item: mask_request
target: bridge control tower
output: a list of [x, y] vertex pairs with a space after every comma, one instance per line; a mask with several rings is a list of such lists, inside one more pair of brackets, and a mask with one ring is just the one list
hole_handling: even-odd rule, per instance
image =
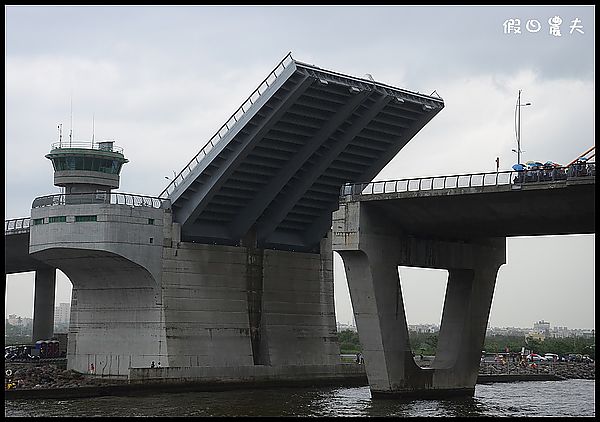
[[54, 185], [65, 188], [65, 194], [97, 193], [101, 192], [110, 193], [111, 189], [119, 188], [120, 172], [123, 164], [128, 162], [123, 153], [122, 148], [115, 146], [113, 141], [102, 141], [95, 143], [92, 140], [91, 144], [84, 142], [58, 142], [52, 145], [51, 152], [45, 156], [52, 161], [54, 169]]

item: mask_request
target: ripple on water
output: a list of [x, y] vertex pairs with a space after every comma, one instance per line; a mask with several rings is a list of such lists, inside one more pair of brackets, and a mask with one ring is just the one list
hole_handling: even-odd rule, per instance
[[291, 388], [184, 393], [164, 393], [145, 396], [119, 397], [106, 397], [66, 400], [37, 400], [5, 401], [5, 416], [37, 417], [42, 416], [251, 416], [395, 416], [402, 417], [425, 416], [595, 416], [595, 380], [568, 380], [564, 381], [538, 381], [486, 384], [477, 385], [474, 397], [449, 400], [372, 400], [369, 387]]

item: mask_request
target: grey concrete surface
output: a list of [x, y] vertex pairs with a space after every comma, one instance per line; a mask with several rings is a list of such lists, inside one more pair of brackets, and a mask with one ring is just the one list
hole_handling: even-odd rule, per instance
[[5, 242], [5, 275], [10, 274], [34, 271], [41, 269], [50, 269], [52, 267], [45, 263], [32, 257], [29, 253], [29, 229], [27, 229], [22, 232], [15, 234], [5, 234], [4, 240]]
[[[350, 202], [343, 205], [334, 215], [333, 249], [339, 252], [344, 262], [356, 322], [371, 390], [374, 395], [411, 395], [415, 393], [472, 394], [477, 377], [481, 347], [483, 343], [498, 267], [505, 262], [505, 239], [480, 239], [469, 243], [431, 240], [397, 235], [391, 227], [389, 220], [383, 219], [376, 208], [367, 203]], [[398, 272], [398, 265], [447, 269], [449, 277], [438, 346], [438, 353], [430, 369], [419, 368], [414, 362], [410, 346], [402, 293]]]
[[[147, 207], [131, 207], [126, 205], [88, 204], [84, 205], [63, 205], [32, 209], [32, 218], [43, 218], [45, 223], [31, 226], [30, 251], [32, 256], [60, 269], [67, 275], [73, 284], [69, 335], [68, 368], [83, 372], [89, 372], [93, 366], [93, 372], [105, 375], [127, 375], [130, 365], [149, 365], [152, 360], [165, 360], [164, 365], [168, 364], [166, 356], [166, 344], [160, 286], [164, 210]], [[76, 215], [97, 215], [97, 221], [75, 222]], [[66, 222], [49, 223], [49, 217], [66, 216]]]
[[33, 328], [32, 341], [35, 342], [39, 340], [47, 340], [52, 339], [54, 327], [54, 309], [55, 301], [56, 271], [53, 267], [46, 269], [38, 269], [35, 274], [34, 289], [34, 295]]
[[[68, 368], [83, 372], [112, 377], [127, 376], [131, 367], [150, 367], [152, 361], [164, 367], [241, 367], [251, 365], [332, 365], [340, 362], [335, 321], [331, 237], [322, 240], [321, 253], [305, 253], [181, 242], [180, 225], [172, 222], [171, 210], [110, 204], [72, 204], [32, 209], [32, 219], [43, 219], [43, 223], [31, 226], [30, 253], [34, 258], [61, 269], [73, 283], [71, 318], [69, 331]], [[95, 215], [97, 221], [77, 221], [76, 216]], [[51, 222], [50, 217], [65, 216], [64, 222]]]

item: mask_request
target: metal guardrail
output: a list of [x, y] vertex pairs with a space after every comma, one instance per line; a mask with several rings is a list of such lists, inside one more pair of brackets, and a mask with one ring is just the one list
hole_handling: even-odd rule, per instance
[[[104, 193], [80, 194], [57, 194], [38, 197], [33, 200], [32, 208], [37, 208], [60, 205], [99, 204], [122, 205], [127, 205], [133, 207], [149, 207], [158, 209], [170, 207], [170, 201], [167, 199], [141, 195], [124, 193], [111, 193]], [[5, 220], [5, 235], [10, 234], [16, 234], [29, 231], [31, 223], [31, 217], [22, 217], [13, 219]]]
[[101, 151], [112, 152], [116, 153], [123, 154], [123, 148], [118, 146], [112, 145], [107, 145], [104, 143], [115, 142], [113, 141], [89, 141], [91, 142], [83, 141], [59, 141], [61, 142], [56, 142], [51, 145], [51, 149], [89, 149]]
[[201, 159], [205, 157], [208, 153], [225, 135], [230, 129], [246, 112], [287, 67], [291, 63], [294, 61], [290, 51], [279, 63], [274, 69], [259, 85], [242, 104], [201, 149], [158, 196], [163, 199], [169, 196], [180, 182], [184, 180], [186, 176], [190, 174], [199, 163]]
[[365, 195], [410, 192], [473, 187], [501, 185], [507, 185], [512, 184], [517, 185], [541, 182], [568, 180], [584, 176], [595, 177], [595, 163], [588, 163], [584, 165], [577, 164], [566, 167], [543, 168], [532, 170], [495, 172], [426, 177], [396, 180], [361, 183], [345, 183], [341, 188], [340, 196], [353, 195]]
[[15, 234], [23, 232], [27, 232], [29, 230], [30, 222], [30, 217], [23, 217], [20, 218], [5, 220], [5, 234]]
[[96, 193], [74, 194], [57, 194], [44, 196], [35, 198], [32, 204], [32, 208], [38, 208], [50, 206], [63, 205], [96, 204], [127, 205], [133, 207], [137, 207], [166, 208], [170, 207], [170, 201], [167, 199], [141, 195], [124, 193]]
[[[366, 86], [379, 88], [388, 94], [396, 96], [398, 98], [403, 98], [405, 95], [409, 98], [418, 99], [427, 104], [443, 104], [443, 100], [435, 90], [436, 98], [433, 94], [429, 95], [417, 92], [410, 91], [377, 81], [352, 76], [315, 66], [315, 65], [295, 60], [296, 64], [306, 68], [317, 77], [320, 74], [326, 73], [328, 77], [341, 81], [346, 84], [349, 82], [353, 83], [362, 89]], [[397, 92], [402, 92], [404, 95], [398, 95]]]

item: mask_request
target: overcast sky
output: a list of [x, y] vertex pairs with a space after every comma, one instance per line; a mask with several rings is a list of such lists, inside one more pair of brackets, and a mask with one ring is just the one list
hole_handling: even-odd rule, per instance
[[[522, 89], [522, 101], [533, 105], [522, 108], [521, 145], [524, 160], [554, 161], [565, 165], [594, 145], [594, 29], [594, 6], [479, 6], [177, 6], [5, 6], [5, 218], [29, 217], [33, 198], [56, 192], [51, 163], [44, 156], [58, 139], [57, 124], [63, 123], [63, 135], [68, 136], [72, 118], [73, 140], [90, 141], [94, 119], [95, 139], [115, 139], [130, 161], [122, 167], [120, 191], [157, 196], [167, 185], [166, 177], [180, 171], [289, 51], [296, 60], [360, 78], [369, 72], [376, 81], [427, 94], [437, 91], [446, 107], [402, 149], [374, 180], [493, 171], [499, 156], [501, 170], [508, 170], [517, 161], [514, 114], [518, 90]], [[507, 263], [500, 268], [488, 326], [530, 327], [541, 318], [556, 326], [595, 328], [595, 235], [507, 239]], [[440, 322], [447, 271], [399, 268], [409, 324]], [[33, 315], [33, 273], [7, 276], [5, 314]], [[338, 321], [348, 323], [353, 317], [341, 257], [334, 255], [335, 298]], [[59, 271], [56, 303], [70, 302], [71, 284]], [[509, 19], [519, 20], [519, 33], [505, 31]], [[531, 204], [541, 209], [552, 204]]]

